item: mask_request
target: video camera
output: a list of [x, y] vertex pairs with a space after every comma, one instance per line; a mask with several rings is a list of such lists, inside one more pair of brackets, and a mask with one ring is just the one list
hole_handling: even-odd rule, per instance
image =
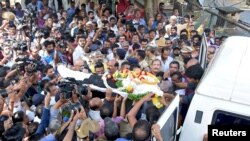
[[13, 49], [16, 51], [20, 51], [24, 52], [28, 50], [27, 43], [25, 42], [18, 42], [16, 46], [13, 46]]
[[67, 100], [68, 99], [72, 98], [72, 91], [74, 91], [75, 90], [78, 95], [87, 95], [88, 91], [88, 89], [86, 85], [82, 85], [84, 84], [83, 81], [77, 81], [73, 78], [68, 78], [64, 79], [65, 80], [59, 82], [59, 87], [61, 91], [61, 92], [64, 96]]
[[[22, 63], [18, 63], [17, 66], [19, 71], [24, 71], [28, 73], [29, 74], [33, 74], [35, 72], [39, 71], [43, 71], [44, 65], [42, 62], [43, 61], [32, 60], [26, 57], [24, 58], [18, 58], [14, 61], [16, 62], [20, 62]], [[27, 67], [25, 70], [25, 66], [31, 65], [30, 64], [34, 67]]]

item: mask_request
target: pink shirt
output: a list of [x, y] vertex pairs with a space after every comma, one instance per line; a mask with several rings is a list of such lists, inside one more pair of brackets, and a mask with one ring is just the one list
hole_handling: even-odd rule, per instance
[[[96, 134], [98, 137], [104, 134], [104, 132], [105, 124], [103, 119], [102, 118], [99, 122], [100, 129]], [[118, 117], [112, 118], [113, 119], [111, 120], [117, 124], [119, 124], [123, 119], [123, 117], [119, 116]]]

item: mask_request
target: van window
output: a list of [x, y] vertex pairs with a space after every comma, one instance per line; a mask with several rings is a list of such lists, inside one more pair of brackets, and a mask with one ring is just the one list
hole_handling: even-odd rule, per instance
[[178, 112], [177, 114], [177, 108], [176, 108], [168, 119], [166, 123], [163, 126], [161, 130], [161, 134], [164, 140], [165, 141], [165, 140], [168, 141], [173, 141], [175, 140], [176, 128], [177, 123], [176, 122]]
[[245, 116], [233, 113], [223, 111], [219, 110], [218, 110], [214, 112], [212, 121], [212, 125], [250, 125], [250, 117]]

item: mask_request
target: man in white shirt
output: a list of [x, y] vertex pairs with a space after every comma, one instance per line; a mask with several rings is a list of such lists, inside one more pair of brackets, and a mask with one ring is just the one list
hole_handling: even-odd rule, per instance
[[168, 71], [170, 63], [173, 61], [173, 58], [169, 56], [170, 52], [170, 49], [168, 48], [162, 48], [162, 50], [161, 55], [156, 58], [159, 59], [161, 62], [162, 67], [162, 71], [164, 72]]
[[76, 61], [80, 58], [81, 58], [86, 54], [84, 48], [86, 42], [86, 38], [83, 36], [78, 36], [78, 45], [75, 49], [73, 53], [73, 63], [75, 64]]

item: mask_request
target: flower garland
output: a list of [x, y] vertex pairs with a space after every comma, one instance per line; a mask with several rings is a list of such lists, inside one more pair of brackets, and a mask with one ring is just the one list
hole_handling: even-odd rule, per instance
[[112, 88], [107, 84], [107, 80], [111, 80], [111, 82], [115, 83], [115, 84], [117, 88], [116, 90], [127, 93], [128, 98], [135, 101], [139, 100], [146, 95], [153, 92], [154, 93], [159, 96], [162, 96], [163, 94], [158, 85], [159, 81], [157, 77], [152, 74], [148, 72], [137, 70], [136, 71], [122, 70], [123, 71], [118, 71], [112, 75], [108, 74], [104, 74], [103, 76], [104, 84], [107, 88]]

